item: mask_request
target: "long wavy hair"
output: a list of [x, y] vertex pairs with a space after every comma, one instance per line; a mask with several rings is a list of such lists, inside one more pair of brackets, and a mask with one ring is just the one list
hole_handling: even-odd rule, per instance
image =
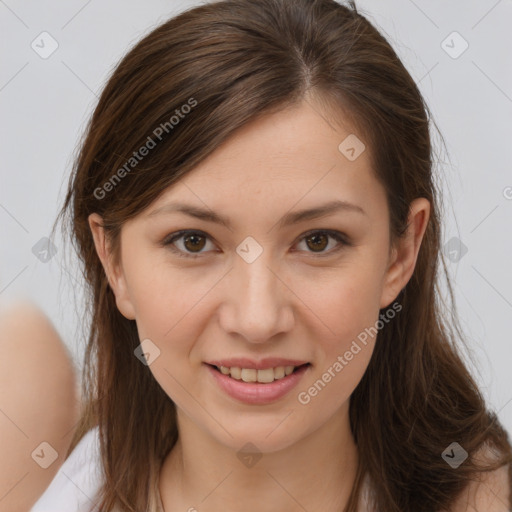
[[[59, 219], [78, 256], [85, 285], [88, 334], [82, 378], [84, 409], [68, 454], [90, 428], [98, 426], [104, 482], [101, 490], [99, 512], [118, 510], [134, 512], [154, 510], [160, 466], [178, 439], [175, 405], [133, 353], [139, 342], [135, 321], [126, 319], [116, 307], [115, 298], [95, 249], [87, 217], [94, 212], [100, 214], [117, 263], [122, 223], [142, 212], [170, 186], [193, 169], [239, 129], [259, 116], [274, 113], [315, 96], [333, 121], [346, 118], [369, 147], [374, 175], [385, 188], [390, 214], [390, 240], [397, 241], [405, 232], [411, 201], [422, 196], [431, 202], [431, 214], [413, 275], [400, 295], [401, 313], [381, 329], [367, 370], [350, 398], [350, 424], [361, 460], [346, 512], [355, 512], [365, 474], [371, 478], [374, 500], [381, 512], [447, 510], [479, 472], [494, 470], [512, 461], [511, 441], [495, 414], [489, 410], [463, 358], [465, 337], [456, 317], [452, 287], [441, 247], [441, 199], [429, 127], [437, 127], [418, 87], [384, 36], [358, 10], [352, 0], [345, 6], [333, 0], [227, 0], [208, 3], [178, 14], [147, 34], [121, 59], [109, 77], [80, 142]], [[440, 455], [452, 441], [457, 441], [470, 455], [455, 471]], [[156, 143], [142, 160], [132, 161], [132, 154], [151, 140]], [[482, 447], [489, 447], [496, 457], [487, 461], [477, 456]], [[446, 279], [449, 303], [441, 294], [441, 276]]]

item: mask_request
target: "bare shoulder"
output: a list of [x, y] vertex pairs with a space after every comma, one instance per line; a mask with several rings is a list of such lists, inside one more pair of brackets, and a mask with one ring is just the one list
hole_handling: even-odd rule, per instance
[[29, 509], [50, 483], [65, 458], [80, 411], [76, 372], [72, 359], [54, 326], [42, 311], [32, 303], [26, 301], [3, 305], [0, 309], [0, 347], [3, 355], [0, 360], [0, 496], [5, 496], [0, 502], [0, 512], [7, 510], [15, 512]]
[[[510, 512], [512, 508], [510, 492], [511, 478], [509, 472], [509, 465], [505, 465], [493, 471], [486, 472], [482, 472], [477, 479], [470, 484], [458, 499], [455, 504], [450, 510], [450, 512]], [[477, 455], [478, 460], [492, 460], [492, 455], [489, 449], [485, 448], [480, 450]]]

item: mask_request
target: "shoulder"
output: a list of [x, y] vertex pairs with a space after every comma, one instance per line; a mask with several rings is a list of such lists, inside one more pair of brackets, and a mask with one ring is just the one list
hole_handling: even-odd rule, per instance
[[29, 512], [46, 512], [50, 510], [54, 512], [91, 512], [96, 509], [96, 497], [102, 482], [102, 473], [100, 461], [98, 427], [94, 427], [86, 433], [69, 456], [64, 462], [49, 486]]
[[[0, 348], [5, 357], [0, 358], [0, 400], [3, 417], [9, 418], [0, 424], [0, 451], [4, 463], [0, 467], [0, 496], [7, 495], [1, 504], [14, 511], [27, 509], [47, 487], [63, 462], [71, 441], [75, 424], [79, 416], [79, 395], [73, 362], [57, 331], [43, 312], [34, 303], [25, 300], [0, 304]], [[44, 442], [48, 443], [56, 453], [56, 458], [45, 468], [40, 464], [36, 464], [33, 454]]]
[[[510, 491], [511, 484], [510, 465], [508, 464], [493, 471], [483, 472], [473, 481], [467, 487], [450, 510], [450, 512], [511, 512]], [[490, 460], [489, 456], [491, 452], [485, 448], [479, 451], [480, 456], [487, 457], [483, 460]]]

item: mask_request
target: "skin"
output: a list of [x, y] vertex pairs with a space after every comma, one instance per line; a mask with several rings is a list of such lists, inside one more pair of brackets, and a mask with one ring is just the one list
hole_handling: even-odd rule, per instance
[[[80, 410], [76, 376], [72, 361], [66, 348], [52, 324], [40, 309], [30, 302], [23, 301], [2, 305], [0, 312], [0, 342], [3, 355], [10, 355], [0, 359], [0, 512], [27, 512], [48, 486], [64, 461], [74, 433]], [[42, 442], [49, 443], [57, 453], [57, 457], [46, 469], [35, 463], [31, 455]], [[51, 456], [49, 449], [36, 450], [37, 455]]]
[[[97, 213], [88, 218], [98, 253], [115, 294], [118, 308], [126, 318], [135, 319], [141, 341], [148, 337], [161, 351], [149, 368], [154, 377], [177, 406], [179, 441], [161, 466], [160, 491], [166, 512], [197, 510], [212, 512], [231, 510], [260, 511], [263, 502], [267, 511], [340, 510], [346, 503], [354, 478], [358, 457], [348, 420], [349, 398], [365, 372], [374, 348], [374, 338], [306, 406], [298, 402], [297, 393], [308, 389], [349, 348], [358, 335], [378, 321], [380, 309], [391, 304], [412, 275], [430, 212], [430, 203], [421, 197], [411, 204], [408, 233], [395, 248], [390, 246], [389, 213], [384, 189], [372, 174], [368, 150], [351, 162], [339, 151], [338, 146], [354, 130], [347, 124], [335, 127], [326, 121], [319, 104], [309, 100], [295, 108], [261, 118], [247, 125], [179, 182], [168, 188], [148, 209], [124, 225], [121, 232], [121, 260], [115, 265]], [[309, 361], [312, 365], [297, 387], [275, 403], [255, 406], [235, 401], [218, 388], [203, 362], [230, 356], [245, 356], [259, 359], [270, 355]], [[333, 199], [343, 199], [364, 209], [365, 214], [343, 211], [279, 229], [276, 223], [287, 212], [323, 204]], [[164, 204], [177, 201], [208, 208], [231, 219], [232, 229], [177, 213], [149, 215]], [[198, 259], [179, 257], [160, 243], [169, 235], [183, 229], [200, 230], [208, 235], [196, 249], [182, 238], [173, 243], [177, 249], [189, 254], [199, 251]], [[346, 235], [353, 245], [340, 247], [335, 239], [306, 242], [309, 230], [334, 229]], [[250, 265], [235, 250], [248, 235], [254, 238], [264, 250]], [[250, 441], [263, 456], [253, 467], [244, 466], [236, 453]]]

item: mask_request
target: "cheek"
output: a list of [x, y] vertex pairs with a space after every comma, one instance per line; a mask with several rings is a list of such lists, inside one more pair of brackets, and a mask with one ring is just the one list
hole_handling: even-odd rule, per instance
[[321, 273], [317, 273], [314, 279], [304, 277], [295, 291], [302, 299], [312, 315], [316, 318], [315, 324], [325, 331], [325, 335], [318, 338], [324, 340], [324, 352], [342, 350], [354, 338], [367, 327], [374, 324], [378, 317], [380, 307], [381, 285], [381, 276], [380, 271], [377, 267], [366, 262], [362, 257], [360, 262], [333, 269], [327, 269]]
[[[134, 303], [139, 331], [146, 337], [158, 339], [166, 346], [171, 339], [188, 340], [194, 340], [193, 333], [199, 327], [197, 322], [198, 312], [207, 299], [208, 295], [222, 276], [214, 273], [205, 273], [184, 269], [173, 268], [168, 261], [155, 263], [153, 258], [153, 265], [147, 265], [141, 264], [132, 275], [130, 283], [130, 294]], [[182, 331], [187, 331], [185, 336]]]
[[379, 295], [374, 283], [353, 278], [332, 283], [325, 288], [326, 292], [323, 297], [318, 296], [313, 304], [308, 304], [322, 322], [316, 324], [321, 326], [321, 332], [313, 333], [315, 341], [315, 359], [317, 363], [314, 371], [300, 389], [297, 398], [299, 404], [314, 408], [317, 419], [324, 421], [347, 401], [366, 371], [374, 349], [377, 332], [376, 327], [379, 316]]
[[317, 364], [314, 372], [301, 388], [302, 395], [297, 396], [298, 402], [303, 405], [311, 403], [318, 414], [325, 418], [347, 400], [362, 378], [372, 356], [377, 332], [375, 328], [380, 309], [380, 286], [381, 278], [379, 267], [371, 264], [373, 260], [360, 259], [349, 265], [324, 273], [322, 278], [316, 281], [314, 287], [306, 284], [301, 292], [307, 298], [306, 303], [314, 315], [315, 319], [314, 324], [319, 328], [310, 335], [315, 341], [314, 351]]

